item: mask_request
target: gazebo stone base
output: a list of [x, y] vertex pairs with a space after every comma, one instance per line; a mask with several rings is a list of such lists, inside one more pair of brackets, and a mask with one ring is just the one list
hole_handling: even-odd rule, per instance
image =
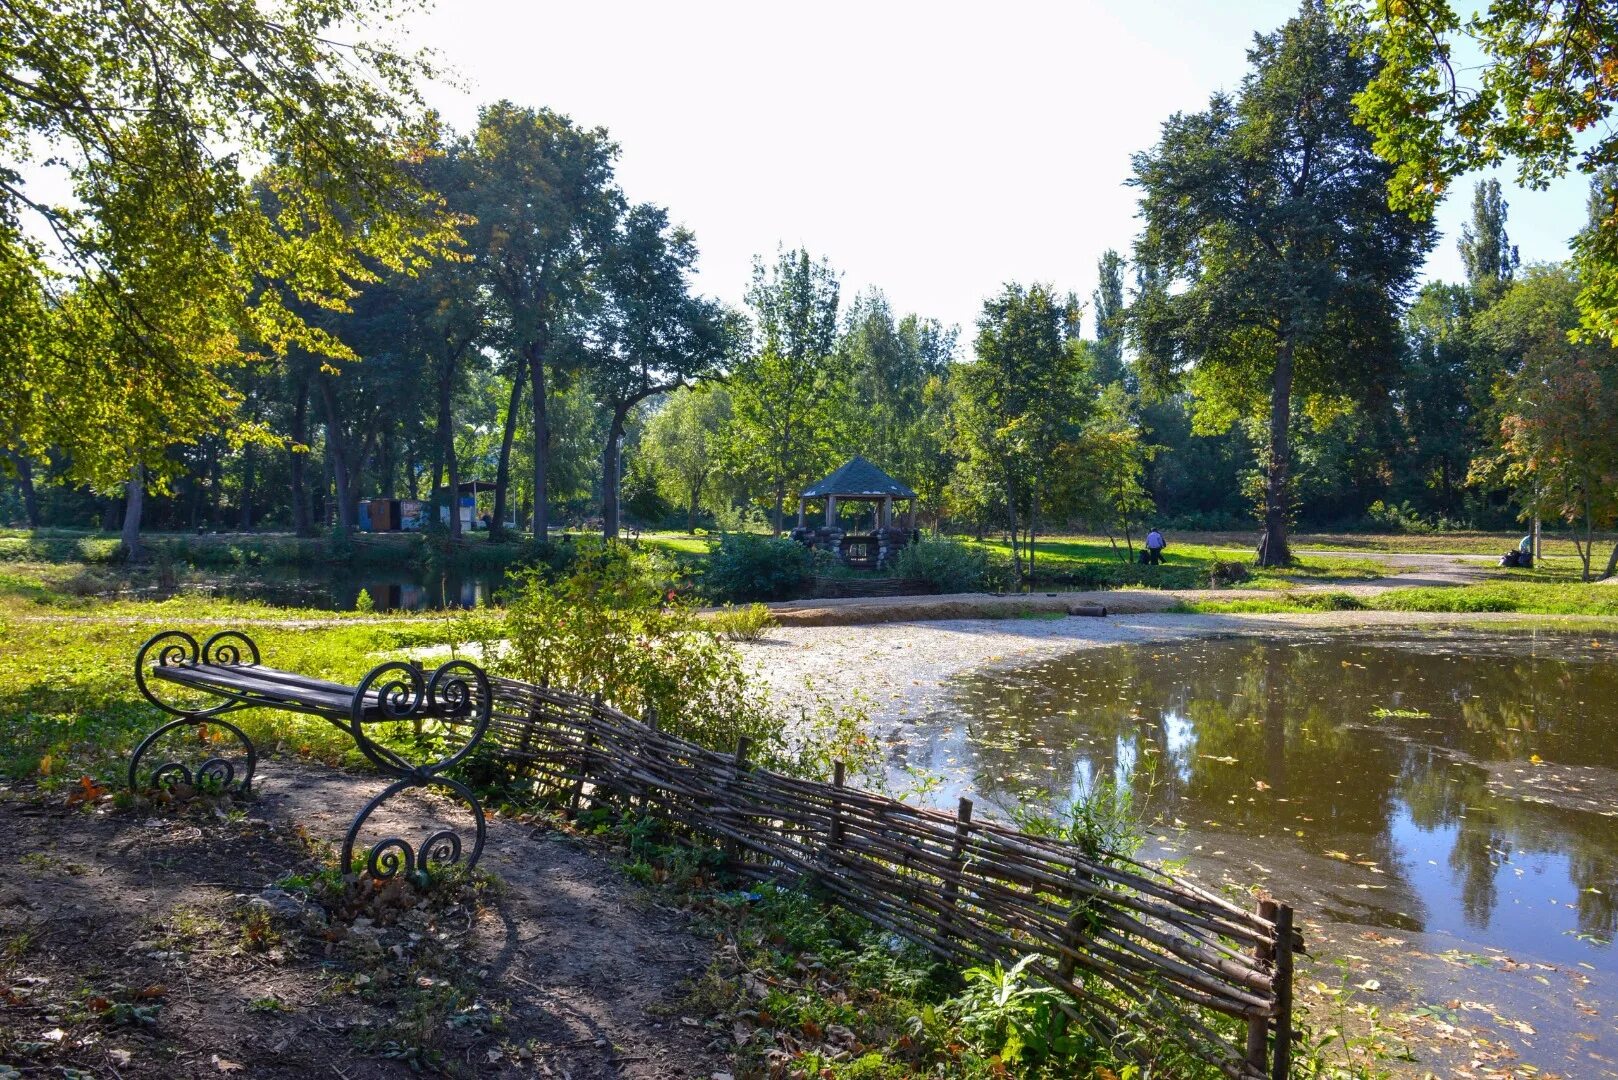
[[812, 549], [827, 550], [842, 557], [842, 541], [846, 531], [840, 527], [828, 526], [799, 526], [791, 531], [790, 537]]

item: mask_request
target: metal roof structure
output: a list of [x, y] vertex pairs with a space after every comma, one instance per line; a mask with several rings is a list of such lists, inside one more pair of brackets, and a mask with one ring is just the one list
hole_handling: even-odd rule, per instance
[[831, 496], [842, 498], [877, 498], [916, 499], [916, 493], [861, 456], [856, 456], [829, 475], [802, 491], [802, 498], [820, 498]]

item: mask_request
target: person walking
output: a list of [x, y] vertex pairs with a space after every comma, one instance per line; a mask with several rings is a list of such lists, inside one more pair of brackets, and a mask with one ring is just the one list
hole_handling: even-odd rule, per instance
[[1163, 551], [1166, 546], [1165, 538], [1159, 529], [1152, 527], [1145, 538], [1145, 562], [1149, 565], [1159, 565], [1163, 563]]

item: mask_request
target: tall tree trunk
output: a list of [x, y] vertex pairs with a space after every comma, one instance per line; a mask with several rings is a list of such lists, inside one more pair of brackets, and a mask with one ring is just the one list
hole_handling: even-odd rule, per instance
[[695, 524], [700, 504], [701, 490], [703, 486], [704, 478], [699, 476], [690, 484], [688, 510], [688, 534], [695, 535]]
[[349, 450], [345, 443], [338, 418], [335, 397], [329, 378], [322, 378], [321, 389], [326, 419], [326, 444], [336, 499], [339, 525], [344, 533], [351, 533], [357, 526], [357, 498], [351, 490], [350, 480], [354, 479]]
[[533, 425], [533, 512], [532, 527], [535, 540], [542, 541], [548, 539], [548, 500], [547, 477], [550, 437], [547, 410], [547, 392], [543, 351], [538, 345], [529, 347], [528, 361], [532, 395]]
[[125, 510], [121, 537], [122, 549], [126, 560], [133, 561], [141, 557], [140, 542], [140, 531], [144, 498], [144, 469], [140, 464], [136, 464], [126, 485]]
[[620, 529], [620, 445], [626, 421], [627, 406], [617, 405], [613, 409], [602, 457], [603, 469], [602, 479], [603, 529], [604, 537], [609, 540], [617, 539]]
[[1609, 578], [1618, 572], [1618, 544], [1615, 545], [1606, 565], [1603, 577]]
[[[441, 371], [438, 390], [437, 433], [438, 446], [436, 452], [437, 458], [444, 463], [448, 474], [448, 493], [450, 506], [449, 525], [449, 534], [452, 539], [460, 539], [461, 527], [459, 508], [459, 471], [455, 452], [452, 409], [452, 372], [446, 373]], [[438, 470], [435, 463], [435, 481]]]
[[510, 476], [510, 462], [519, 411], [524, 387], [525, 359], [519, 353], [512, 375], [512, 384], [497, 465], [495, 498], [491, 534], [492, 541], [504, 538]]
[[[289, 467], [292, 527], [297, 536], [311, 536], [315, 531], [312, 524], [306, 481], [305, 468], [308, 456], [308, 450], [291, 449], [289, 453]], [[299, 379], [295, 389], [291, 436], [293, 443], [306, 448], [309, 443], [307, 423], [308, 389], [307, 380]]]
[[35, 528], [40, 527], [40, 512], [37, 492], [33, 481], [32, 462], [24, 455], [10, 452], [9, 456], [16, 472], [20, 493], [24, 504], [25, 516], [29, 526]]
[[242, 476], [241, 481], [241, 501], [239, 523], [239, 529], [244, 532], [251, 531], [253, 522], [252, 511], [252, 499], [254, 479], [254, 449], [251, 444], [243, 448]]
[[1028, 544], [1029, 586], [1033, 592], [1035, 573], [1038, 486], [1037, 472], [1031, 481], [1030, 513], [1027, 530]]
[[1266, 477], [1264, 530], [1258, 552], [1258, 566], [1286, 566], [1292, 562], [1287, 537], [1287, 523], [1290, 489], [1290, 451], [1289, 436], [1294, 346], [1290, 336], [1284, 336], [1279, 347], [1272, 391], [1269, 458]]
[[775, 498], [773, 518], [774, 536], [780, 536], [783, 531], [783, 523], [785, 488], [785, 479], [777, 479], [774, 492]]

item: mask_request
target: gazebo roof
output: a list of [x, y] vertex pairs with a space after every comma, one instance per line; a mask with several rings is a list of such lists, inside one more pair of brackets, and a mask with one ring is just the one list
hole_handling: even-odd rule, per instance
[[912, 500], [918, 496], [912, 489], [895, 480], [879, 468], [861, 456], [856, 456], [827, 477], [805, 489], [802, 493], [803, 498], [820, 498], [828, 496], [847, 497], [889, 497]]

